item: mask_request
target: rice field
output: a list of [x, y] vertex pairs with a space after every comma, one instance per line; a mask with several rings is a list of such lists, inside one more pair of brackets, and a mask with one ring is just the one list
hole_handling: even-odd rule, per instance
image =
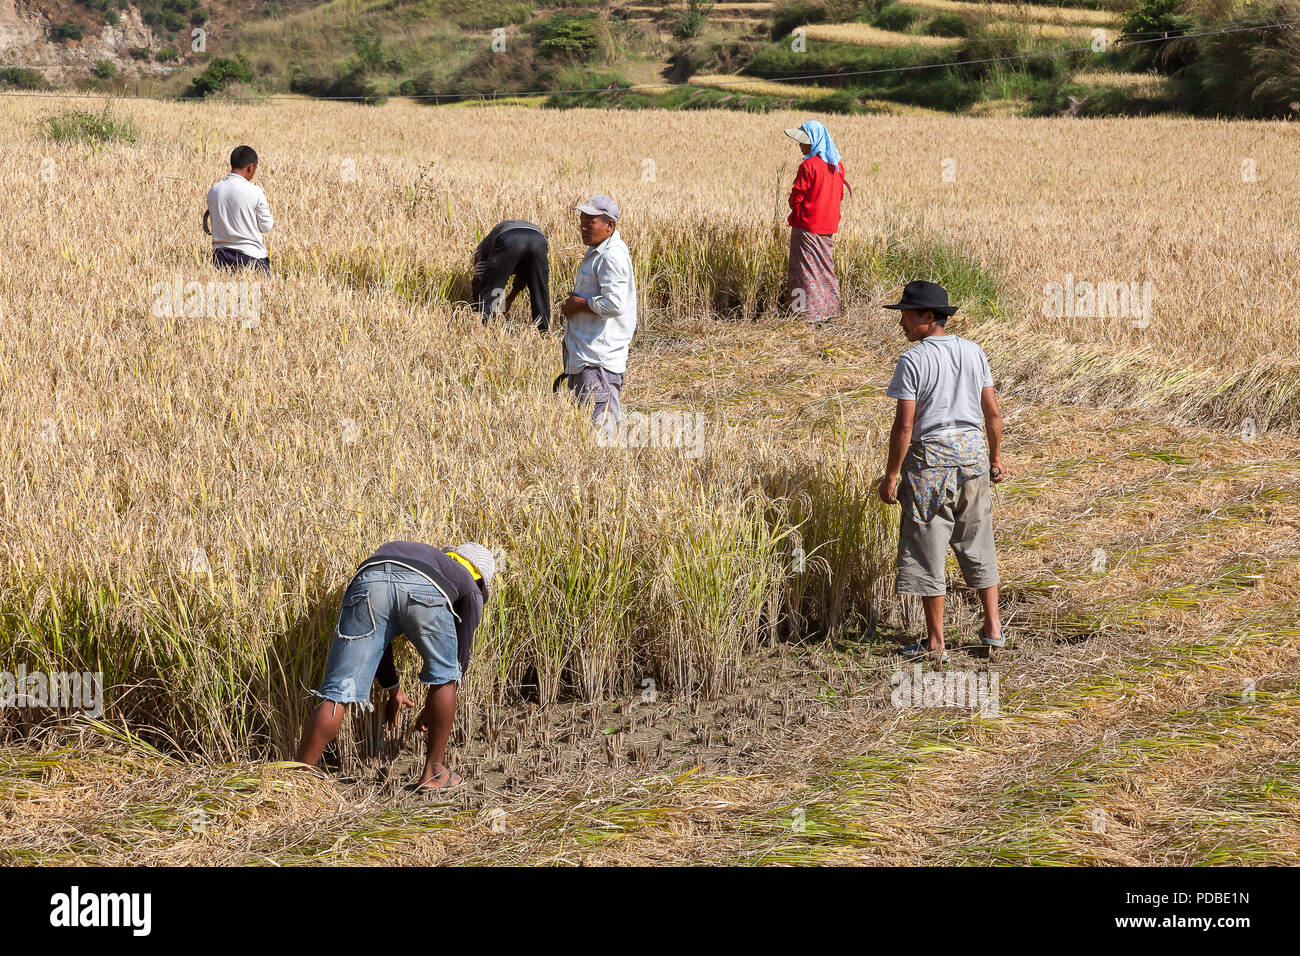
[[[753, 2], [711, 3], [709, 7], [711, 14], [735, 15], [748, 13], [763, 15], [770, 13], [775, 4], [766, 0], [757, 0]], [[666, 12], [687, 11], [688, 3], [664, 3], [660, 5], [631, 5], [620, 8], [631, 13], [642, 15], [654, 15]]]
[[[689, 78], [690, 85], [716, 88], [739, 94], [772, 96], [792, 99], [824, 97], [835, 92], [835, 88], [758, 79], [739, 74], [697, 74]], [[938, 115], [937, 111], [884, 100], [866, 99], [858, 102], [867, 111], [897, 115]]]
[[724, 89], [732, 92], [774, 96], [782, 96], [794, 98], [823, 96], [833, 91], [825, 87], [804, 84], [788, 83], [760, 79], [737, 74], [696, 74], [688, 79], [691, 85]]
[[888, 48], [902, 48], [917, 47], [925, 49], [948, 49], [959, 45], [964, 41], [960, 38], [930, 36], [885, 30], [861, 23], [811, 23], [800, 28], [807, 39], [811, 41]]
[[[194, 224], [226, 137], [186, 124], [169, 133], [164, 116], [139, 116], [137, 143], [90, 149], [46, 145], [34, 111], [9, 123], [36, 169], [51, 158], [54, 179], [26, 197], [45, 211], [17, 254], [55, 264], [42, 280], [4, 279], [4, 314], [34, 316], [60, 300], [37, 336], [29, 322], [12, 323], [4, 345], [5, 418], [22, 437], [6, 447], [6, 591], [0, 614], [35, 669], [103, 671], [108, 685], [127, 688], [116, 715], [216, 756], [288, 749], [323, 661], [339, 593], [359, 560], [385, 539], [485, 540], [504, 555], [500, 600], [482, 631], [465, 716], [527, 693], [548, 705], [567, 695], [597, 701], [651, 679], [688, 693], [716, 694], [734, 685], [743, 654], [774, 635], [790, 585], [791, 505], [814, 515], [819, 506], [763, 444], [735, 437], [723, 409], [674, 408], [696, 431], [688, 447], [601, 448], [570, 404], [551, 396], [559, 345], [503, 327], [484, 330], [452, 301], [466, 290], [466, 252], [504, 211], [537, 221], [556, 237], [557, 274], [572, 274], [578, 258], [567, 193], [538, 194], [528, 185], [537, 168], [484, 203], [480, 179], [404, 149], [368, 158], [362, 138], [345, 147], [329, 131], [308, 151], [289, 153], [268, 137], [266, 181], [274, 194], [277, 164], [297, 164], [277, 205], [285, 239], [273, 252], [282, 276], [260, 290], [260, 314], [182, 309], [180, 286], [214, 281]], [[781, 291], [770, 223], [715, 223], [708, 246], [650, 217], [639, 249], [646, 327], [719, 311], [770, 309]], [[166, 170], [135, 184], [171, 211], [153, 230], [134, 229], [111, 170], [141, 147], [171, 155]], [[534, 113], [397, 109], [355, 117], [409, 124], [407, 134], [471, 117], [524, 118]], [[591, 193], [584, 160], [556, 155], [553, 172]], [[48, 363], [47, 387], [20, 391], [17, 372]], [[15, 206], [6, 213], [6, 235], [22, 234]], [[73, 213], [88, 204], [103, 207], [92, 222]], [[345, 220], [368, 224], [325, 239]], [[756, 230], [770, 239], [755, 249], [743, 240]], [[328, 194], [334, 210], [322, 220], [320, 202]], [[854, 599], [865, 616], [874, 597]]]
[[1097, 35], [1094, 31], [1099, 31], [1107, 43], [1111, 42], [1119, 35], [1113, 31], [1107, 32], [1104, 28], [1078, 25], [1069, 25], [1008, 19], [989, 22], [987, 28], [990, 33], [1001, 33], [1038, 39], [1056, 41], [1065, 41], [1082, 44], [1079, 48], [1087, 47]]
[[1067, 6], [1051, 6], [1032, 4], [985, 2], [974, 2], [970, 0], [903, 0], [906, 6], [922, 8], [935, 11], [974, 15], [1006, 20], [1021, 19], [1040, 23], [1055, 24], [1118, 27], [1121, 19], [1116, 13], [1106, 10], [1096, 10]]
[[[51, 143], [42, 122], [56, 107], [33, 96], [0, 113], [0, 158], [15, 175], [0, 203], [8, 260], [0, 282], [0, 536], [0, 668], [102, 670], [112, 693], [102, 720], [56, 723], [6, 711], [0, 789], [14, 816], [0, 837], [5, 862], [919, 862], [1048, 863], [1295, 862], [1299, 554], [1295, 546], [1299, 395], [1294, 150], [1286, 124], [901, 116], [840, 117], [831, 123], [853, 190], [836, 243], [846, 314], [824, 330], [782, 316], [785, 198], [798, 154], [781, 132], [804, 114], [570, 111], [481, 106], [115, 102], [112, 115], [134, 127], [134, 143]], [[916, 628], [916, 609], [891, 596], [893, 514], [872, 496], [891, 405], [882, 390], [903, 343], [883, 304], [918, 275], [945, 282], [963, 308], [952, 327], [987, 349], [1005, 405], [1012, 479], [997, 500], [1009, 624], [1020, 642], [1005, 681], [1004, 720], [889, 708], [887, 637]], [[319, 780], [282, 768], [319, 680], [341, 590], [359, 559], [392, 538], [484, 541], [501, 553], [501, 583], [477, 642], [453, 741], [460, 766], [493, 785], [445, 808], [412, 803], [374, 769], [376, 759], [410, 759], [410, 749], [358, 716], [334, 758], [351, 779]], [[570, 207], [596, 191], [617, 198], [638, 273], [640, 323], [623, 398], [629, 412], [700, 415], [699, 455], [646, 440], [607, 447], [551, 388], [560, 348], [516, 315], [486, 328], [463, 308], [472, 246], [500, 218], [530, 218], [549, 232], [557, 297], [582, 255]], [[252, 142], [277, 226], [257, 312], [186, 307], [166, 290], [214, 281], [199, 223], [204, 193], [238, 140]], [[1150, 311], [1131, 314], [1141, 296], [1108, 300], [1101, 289], [1149, 283]], [[977, 626], [963, 594], [953, 595], [955, 641]], [[182, 824], [196, 806], [216, 821], [197, 839]], [[1258, 683], [1258, 712], [1240, 698], [1241, 680]], [[1114, 823], [1104, 834], [1088, 828], [1097, 808]], [[664, 698], [642, 707], [647, 678]]]
[[1152, 97], [1167, 95], [1170, 91], [1171, 85], [1168, 78], [1160, 74], [1104, 71], [1089, 71], [1074, 74], [1070, 79], [1070, 83], [1089, 87], [1121, 89], [1131, 94]]

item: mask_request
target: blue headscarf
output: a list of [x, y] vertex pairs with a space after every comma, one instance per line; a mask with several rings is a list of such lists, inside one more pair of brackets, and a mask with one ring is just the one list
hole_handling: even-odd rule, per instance
[[813, 156], [818, 156], [832, 168], [838, 167], [841, 160], [841, 155], [824, 124], [819, 121], [812, 120], [802, 123], [800, 128], [809, 136], [811, 142], [810, 151], [807, 158]]

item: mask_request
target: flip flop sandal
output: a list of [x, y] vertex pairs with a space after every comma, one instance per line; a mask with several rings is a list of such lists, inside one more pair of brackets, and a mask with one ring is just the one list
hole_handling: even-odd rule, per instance
[[434, 786], [425, 786], [417, 788], [417, 792], [428, 793], [445, 790], [452, 789], [464, 783], [464, 777], [455, 771], [449, 769], [448, 777], [442, 784]]
[[980, 638], [984, 646], [992, 648], [1003, 648], [1005, 645], [1005, 638], [1001, 631], [997, 637], [990, 637], [986, 636], [983, 627], [981, 629]]
[[950, 657], [946, 649], [941, 652], [936, 652], [928, 650], [920, 641], [902, 647], [900, 653], [909, 658], [929, 658], [941, 664], [946, 664], [950, 662]]

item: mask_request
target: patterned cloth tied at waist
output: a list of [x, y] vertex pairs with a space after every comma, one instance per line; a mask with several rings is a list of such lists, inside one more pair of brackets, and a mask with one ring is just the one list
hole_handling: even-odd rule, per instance
[[903, 507], [910, 509], [912, 518], [919, 523], [928, 523], [946, 502], [953, 500], [960, 485], [987, 472], [989, 468], [987, 445], [982, 432], [970, 428], [932, 433], [912, 443], [903, 465], [901, 497]]

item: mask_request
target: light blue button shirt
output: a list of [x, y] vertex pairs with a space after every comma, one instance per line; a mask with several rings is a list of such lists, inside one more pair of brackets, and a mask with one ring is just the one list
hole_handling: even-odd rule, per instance
[[565, 334], [566, 374], [578, 374], [584, 366], [595, 366], [620, 374], [625, 372], [629, 348], [636, 326], [636, 290], [630, 251], [616, 229], [609, 238], [587, 251], [575, 278], [573, 293], [588, 300], [589, 309], [577, 312], [567, 320]]

